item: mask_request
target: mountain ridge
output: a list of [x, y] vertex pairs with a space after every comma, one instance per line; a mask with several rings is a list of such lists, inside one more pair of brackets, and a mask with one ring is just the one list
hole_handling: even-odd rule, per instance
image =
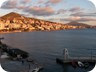
[[90, 26], [90, 25], [83, 23], [75, 21], [72, 21], [66, 24], [77, 26]]

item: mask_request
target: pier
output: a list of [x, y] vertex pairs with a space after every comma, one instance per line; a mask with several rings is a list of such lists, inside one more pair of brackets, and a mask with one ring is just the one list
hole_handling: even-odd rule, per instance
[[62, 59], [57, 58], [57, 61], [63, 61], [60, 63], [69, 63], [74, 61], [75, 62], [81, 61], [82, 62], [96, 62], [96, 56], [94, 56], [93, 57], [92, 52], [90, 56], [73, 56], [73, 57], [69, 55], [68, 49], [66, 47], [63, 52], [64, 52], [64, 58]]

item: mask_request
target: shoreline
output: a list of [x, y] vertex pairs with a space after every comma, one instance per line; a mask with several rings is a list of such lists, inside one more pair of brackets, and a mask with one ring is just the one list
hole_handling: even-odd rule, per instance
[[[21, 32], [38, 32], [39, 30], [33, 30], [33, 31], [7, 31], [7, 32], [0, 32], [0, 34], [9, 34], [9, 33], [21, 33]], [[92, 28], [82, 28], [82, 29], [64, 29], [64, 30], [84, 30], [84, 29], [92, 29]], [[40, 30], [40, 31], [43, 31], [43, 32], [49, 32], [49, 31], [61, 31], [61, 30]], [[94, 29], [94, 28], [93, 28]]]
[[17, 32], [0, 32], [0, 34], [4, 34], [15, 33], [21, 33], [19, 31]]

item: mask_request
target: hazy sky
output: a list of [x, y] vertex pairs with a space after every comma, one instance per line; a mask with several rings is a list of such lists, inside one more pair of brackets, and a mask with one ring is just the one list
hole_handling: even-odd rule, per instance
[[1, 16], [10, 12], [17, 12], [21, 14], [26, 16], [38, 18], [47, 20], [51, 21], [60, 22], [66, 23], [64, 22], [77, 21], [82, 22], [93, 25], [96, 25], [96, 9], [95, 7], [90, 1], [86, 0], [9, 0], [3, 3], [1, 8], [0, 9], [0, 16]]

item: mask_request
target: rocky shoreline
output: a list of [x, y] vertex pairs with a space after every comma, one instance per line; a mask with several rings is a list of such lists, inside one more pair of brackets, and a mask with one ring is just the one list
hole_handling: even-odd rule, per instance
[[16, 72], [38, 72], [43, 69], [43, 66], [38, 63], [34, 60], [32, 59], [34, 58], [29, 57], [29, 53], [20, 49], [16, 48], [12, 48], [9, 46], [1, 42], [2, 39], [4, 39], [4, 38], [0, 38], [0, 61], [3, 69], [7, 71], [6, 69], [8, 69], [8, 71], [11, 70], [9, 71]]

